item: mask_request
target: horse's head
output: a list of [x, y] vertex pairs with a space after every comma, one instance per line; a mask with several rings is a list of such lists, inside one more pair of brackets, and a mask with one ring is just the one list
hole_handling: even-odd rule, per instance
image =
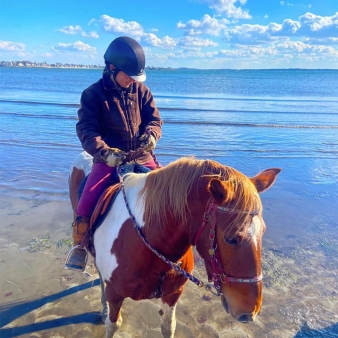
[[241, 322], [254, 321], [256, 316], [260, 311], [262, 302], [262, 272], [261, 261], [262, 237], [266, 227], [262, 215], [262, 205], [258, 194], [272, 186], [281, 169], [269, 169], [260, 173], [253, 178], [249, 178], [235, 170], [231, 168], [226, 170], [217, 178], [211, 176], [207, 182], [203, 178], [205, 188], [198, 193], [206, 195], [209, 200], [207, 204], [202, 225], [196, 234], [195, 241], [197, 249], [204, 260], [209, 279], [213, 281], [215, 286], [220, 292], [224, 308], [237, 320]]

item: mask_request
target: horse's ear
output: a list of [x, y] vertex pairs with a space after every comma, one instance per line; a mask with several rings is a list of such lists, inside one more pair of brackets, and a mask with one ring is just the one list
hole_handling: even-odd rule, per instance
[[235, 194], [232, 186], [229, 182], [225, 181], [225, 182], [218, 179], [211, 179], [209, 183], [209, 189], [214, 199], [217, 204], [221, 204], [227, 202], [228, 202], [233, 199]]
[[278, 174], [281, 172], [281, 168], [272, 168], [270, 169], [264, 170], [264, 171], [256, 175], [255, 177], [251, 178], [252, 183], [254, 184], [258, 192], [262, 192], [270, 188], [274, 183]]

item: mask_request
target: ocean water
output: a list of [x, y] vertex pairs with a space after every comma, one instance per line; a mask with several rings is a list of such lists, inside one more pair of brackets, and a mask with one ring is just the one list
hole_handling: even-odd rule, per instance
[[[299, 284], [310, 289], [315, 298], [337, 300], [337, 293], [331, 293], [324, 287], [330, 281], [333, 291], [338, 285], [337, 274], [331, 275], [338, 267], [338, 79], [338, 70], [182, 70], [148, 70], [146, 85], [151, 89], [163, 120], [163, 136], [158, 143], [155, 153], [161, 163], [166, 164], [181, 156], [194, 156], [201, 159], [213, 159], [236, 168], [249, 176], [271, 167], [281, 167], [282, 171], [273, 187], [262, 195], [268, 229], [264, 238], [264, 247], [268, 250], [267, 261], [273, 255], [280, 257], [286, 270], [292, 275], [298, 275], [298, 282], [287, 282], [289, 288], [295, 286], [298, 291], [294, 294], [290, 291], [294, 301], [270, 313], [275, 322], [281, 321], [280, 326], [268, 326], [265, 332], [254, 336], [278, 337], [277, 333], [269, 335], [276, 328], [284, 333], [282, 337], [294, 336], [290, 333], [298, 332], [298, 337], [306, 337], [307, 332], [317, 332], [318, 336], [327, 337], [338, 327], [331, 325], [337, 320], [337, 311], [332, 310], [327, 318], [323, 318], [323, 309], [330, 311], [327, 304], [312, 309], [308, 315], [309, 304], [301, 301], [304, 291]], [[70, 165], [73, 159], [82, 149], [75, 132], [80, 96], [83, 90], [101, 77], [101, 70], [5, 68], [0, 68], [0, 195], [14, 198], [68, 202], [67, 182]], [[312, 285], [309, 277], [320, 266], [323, 285]], [[296, 318], [292, 323], [285, 318]], [[289, 329], [293, 324], [300, 329]]]

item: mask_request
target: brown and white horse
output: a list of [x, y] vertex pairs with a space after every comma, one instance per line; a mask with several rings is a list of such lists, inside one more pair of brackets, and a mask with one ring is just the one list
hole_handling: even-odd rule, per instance
[[[118, 194], [106, 218], [94, 234], [95, 262], [101, 279], [103, 315], [107, 314], [106, 299], [110, 308], [105, 320], [107, 338], [111, 338], [122, 323], [120, 309], [125, 298], [129, 297], [135, 300], [161, 298], [161, 330], [164, 337], [173, 338], [176, 324], [175, 310], [178, 300], [188, 279], [198, 284], [202, 283], [191, 275], [194, 265], [193, 248], [194, 244], [204, 262], [209, 281], [213, 281], [217, 292], [221, 294], [224, 307], [236, 320], [243, 322], [254, 321], [261, 308], [262, 300], [262, 274], [261, 259], [262, 237], [265, 229], [259, 193], [271, 187], [281, 169], [276, 168], [268, 169], [251, 178], [232, 168], [211, 160], [198, 160], [191, 158], [181, 158], [164, 167], [145, 174], [126, 174], [123, 178], [123, 188]], [[73, 209], [76, 204], [76, 195], [82, 168], [88, 168], [77, 158], [70, 176], [70, 193]], [[88, 163], [89, 158], [81, 154], [83, 161]]]

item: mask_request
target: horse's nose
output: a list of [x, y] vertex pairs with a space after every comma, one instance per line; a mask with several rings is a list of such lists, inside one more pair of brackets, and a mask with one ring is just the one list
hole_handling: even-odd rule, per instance
[[238, 319], [239, 322], [244, 323], [252, 322], [254, 321], [254, 317], [252, 313], [248, 313], [246, 314], [242, 314]]

